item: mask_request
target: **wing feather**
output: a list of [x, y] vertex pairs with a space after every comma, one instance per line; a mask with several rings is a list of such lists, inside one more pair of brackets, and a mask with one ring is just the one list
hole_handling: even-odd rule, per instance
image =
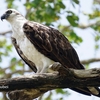
[[[29, 21], [30, 22], [25, 23], [23, 27], [23, 30], [26, 36], [31, 42], [39, 52], [43, 54], [47, 57], [56, 62], [60, 62], [65, 68], [71, 68], [80, 69], [84, 69], [83, 65], [80, 62], [78, 56], [76, 52], [69, 42], [67, 38], [61, 33], [57, 30], [53, 28], [42, 25], [38, 23]], [[84, 88], [84, 87], [82, 88], [71, 88], [72, 90], [82, 93], [86, 95], [91, 95], [91, 93], [88, 88]], [[99, 94], [98, 96], [100, 96]]]
[[24, 24], [23, 29], [26, 36], [34, 45], [37, 49], [37, 50], [49, 58], [57, 62], [59, 62], [65, 67], [82, 69], [84, 68], [80, 63], [79, 59], [76, 52], [72, 46], [70, 44], [67, 38], [61, 33], [57, 30], [53, 28], [44, 26], [37, 23], [32, 22], [28, 22]]
[[16, 39], [12, 37], [11, 40], [12, 38], [12, 42], [17, 52], [24, 62], [36, 73], [37, 71], [37, 69], [34, 63], [27, 59], [27, 57], [25, 57], [25, 56], [17, 44]]

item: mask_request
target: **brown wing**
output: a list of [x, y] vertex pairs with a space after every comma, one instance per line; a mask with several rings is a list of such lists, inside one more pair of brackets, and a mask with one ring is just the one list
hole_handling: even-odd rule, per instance
[[12, 37], [11, 40], [12, 38], [12, 42], [17, 52], [24, 62], [36, 73], [37, 71], [37, 69], [34, 63], [27, 59], [27, 57], [25, 57], [25, 56], [21, 50], [20, 49], [16, 42], [16, 39]]
[[[30, 21], [26, 23], [25, 23], [23, 27], [24, 32], [26, 36], [36, 48], [36, 49], [47, 57], [56, 62], [60, 62], [65, 68], [71, 68], [80, 69], [84, 69], [83, 65], [80, 62], [78, 56], [76, 52], [69, 42], [67, 38], [61, 33], [57, 30], [40, 24], [35, 22], [30, 22]], [[70, 88], [73, 90], [86, 95], [91, 95], [91, 93], [88, 88]], [[99, 94], [98, 96], [100, 96]]]
[[59, 62], [65, 67], [80, 69], [81, 69], [85, 68], [80, 64], [79, 59], [76, 52], [72, 46], [70, 44], [66, 37], [61, 33], [57, 30], [53, 28], [47, 27], [34, 22], [28, 22], [26, 23], [25, 23], [23, 27], [26, 37], [32, 42], [39, 52], [40, 52], [46, 56], [54, 61]]

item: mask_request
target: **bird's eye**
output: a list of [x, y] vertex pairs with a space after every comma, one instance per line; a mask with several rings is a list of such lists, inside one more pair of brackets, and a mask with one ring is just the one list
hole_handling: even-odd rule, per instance
[[9, 10], [5, 13], [10, 14], [13, 12], [10, 10]]

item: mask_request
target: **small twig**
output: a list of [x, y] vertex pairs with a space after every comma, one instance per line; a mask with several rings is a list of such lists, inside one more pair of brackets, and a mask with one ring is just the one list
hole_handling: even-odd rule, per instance
[[12, 32], [10, 29], [9, 31], [3, 32], [0, 33], [0, 35], [5, 35], [9, 33], [13, 33]]
[[94, 58], [90, 59], [81, 61], [82, 64], [88, 64], [96, 62], [100, 62], [100, 58]]

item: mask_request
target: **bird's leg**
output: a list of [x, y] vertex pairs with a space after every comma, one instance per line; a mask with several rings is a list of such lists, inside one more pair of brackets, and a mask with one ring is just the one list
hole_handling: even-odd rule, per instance
[[46, 66], [41, 69], [43, 70], [39, 69], [41, 67], [38, 67], [37, 73], [58, 73], [60, 68], [61, 68], [61, 64], [59, 62], [55, 62], [55, 63], [49, 66], [50, 67], [47, 66], [46, 68]]
[[59, 71], [60, 67], [61, 69], [61, 64], [59, 62], [55, 62], [55, 63], [49, 66], [49, 69], [55, 71]]
[[43, 67], [41, 71], [38, 73], [47, 73], [48, 71], [48, 67]]
[[49, 66], [49, 69], [53, 71], [55, 74], [55, 72], [59, 74], [63, 74], [67, 72], [66, 71], [64, 67], [58, 62], [53, 63], [55, 64]]

